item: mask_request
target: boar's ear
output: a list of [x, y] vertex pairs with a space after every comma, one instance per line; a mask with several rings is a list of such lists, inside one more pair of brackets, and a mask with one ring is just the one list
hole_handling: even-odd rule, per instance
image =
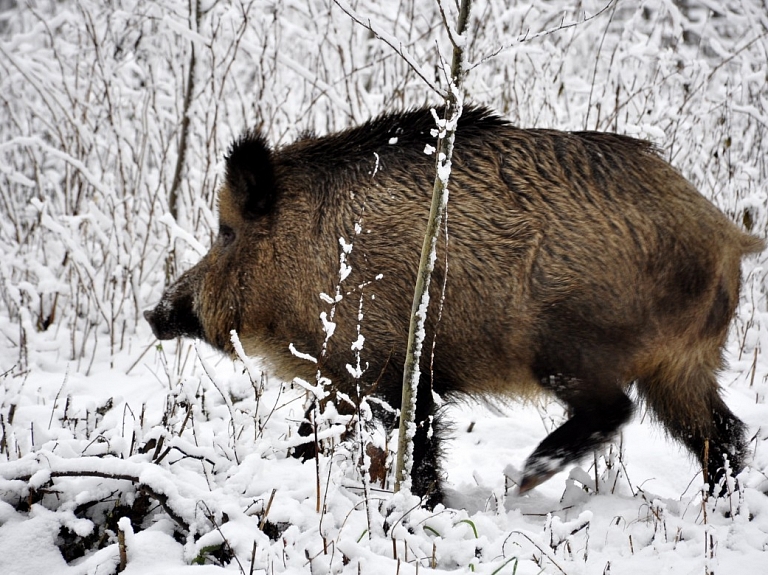
[[270, 212], [276, 199], [276, 192], [272, 162], [271, 153], [265, 138], [259, 133], [255, 131], [248, 131], [233, 143], [226, 157], [226, 185], [233, 197], [240, 207], [244, 216], [249, 219], [260, 217]]

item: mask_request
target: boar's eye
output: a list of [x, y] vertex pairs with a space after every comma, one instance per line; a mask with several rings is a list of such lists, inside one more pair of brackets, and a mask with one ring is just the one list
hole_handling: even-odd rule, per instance
[[223, 246], [227, 246], [233, 242], [235, 238], [235, 233], [233, 229], [228, 226], [224, 225], [220, 225], [218, 237]]

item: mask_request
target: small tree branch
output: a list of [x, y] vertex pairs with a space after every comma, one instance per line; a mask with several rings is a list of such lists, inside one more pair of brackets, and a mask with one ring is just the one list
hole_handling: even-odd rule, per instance
[[512, 42], [502, 45], [471, 65], [468, 69], [473, 69], [479, 65], [497, 56], [501, 53], [519, 44], [550, 35], [557, 32], [581, 25], [594, 19], [600, 16], [604, 13], [613, 5], [618, 1], [616, 0], [608, 0], [607, 4], [594, 14], [590, 16], [584, 15], [583, 19], [566, 24], [564, 22], [564, 16], [560, 24], [555, 27], [529, 35], [529, 30]]
[[421, 79], [434, 91], [442, 97], [446, 96], [445, 92], [439, 86], [429, 79], [429, 74], [421, 66], [400, 41], [393, 35], [387, 32], [373, 22], [370, 18], [366, 18], [357, 13], [348, 3], [343, 0], [334, 0], [334, 3], [353, 20], [370, 31], [378, 38], [391, 47], [397, 54], [401, 56]]

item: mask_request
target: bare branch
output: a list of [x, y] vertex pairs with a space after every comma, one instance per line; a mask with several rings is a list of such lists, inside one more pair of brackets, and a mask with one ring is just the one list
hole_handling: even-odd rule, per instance
[[550, 35], [558, 32], [584, 24], [600, 16], [604, 13], [613, 5], [617, 3], [617, 0], [609, 0], [607, 4], [597, 12], [590, 16], [586, 16], [585, 12], [583, 19], [566, 24], [564, 22], [564, 16], [559, 25], [553, 28], [541, 31], [530, 36], [527, 30], [525, 34], [509, 44], [499, 46], [496, 50], [478, 60], [469, 67], [470, 70], [492, 59], [501, 53], [512, 48], [516, 45]]
[[357, 23], [369, 30], [379, 39], [391, 47], [397, 54], [401, 56], [421, 79], [435, 92], [443, 98], [446, 92], [429, 79], [429, 74], [421, 66], [400, 41], [394, 36], [390, 34], [374, 23], [370, 18], [366, 18], [357, 13], [352, 7], [343, 0], [334, 0], [334, 3]]

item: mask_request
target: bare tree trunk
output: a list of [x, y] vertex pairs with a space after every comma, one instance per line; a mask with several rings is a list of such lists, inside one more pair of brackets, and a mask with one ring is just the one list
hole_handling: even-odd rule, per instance
[[403, 488], [410, 490], [410, 477], [413, 464], [413, 438], [416, 431], [415, 419], [417, 392], [420, 375], [419, 365], [424, 337], [424, 331], [429, 303], [429, 287], [436, 257], [436, 245], [448, 199], [448, 187], [456, 126], [463, 109], [462, 86], [466, 70], [464, 64], [466, 40], [465, 33], [471, 7], [471, 0], [462, 0], [456, 28], [452, 31], [443, 12], [444, 22], [453, 46], [452, 60], [448, 90], [445, 97], [446, 101], [445, 115], [441, 123], [436, 153], [436, 169], [430, 213], [423, 245], [411, 313], [406, 359], [404, 371], [399, 433], [395, 478], [395, 493]]
[[[191, 42], [189, 66], [182, 108], [181, 128], [177, 158], [171, 187], [168, 196], [168, 211], [177, 223], [179, 219], [179, 194], [183, 169], [185, 164], [188, 145], [188, 137], [190, 120], [189, 115], [193, 90], [195, 85], [196, 52], [194, 42]], [[169, 285], [177, 274], [176, 267], [176, 255], [175, 246], [172, 244], [165, 261], [165, 275], [166, 285]], [[190, 16], [195, 25], [195, 33], [199, 30], [201, 17], [200, 8], [200, 0], [189, 0], [189, 6]]]
[[[183, 103], [180, 136], [177, 160], [172, 183], [168, 197], [169, 213], [178, 221], [178, 199], [180, 184], [188, 146], [187, 142], [190, 122], [189, 113], [195, 82], [196, 53], [194, 42], [191, 42], [189, 67]], [[200, 12], [200, 0], [190, 0], [189, 10], [195, 25], [195, 32], [199, 31], [201, 13]]]

